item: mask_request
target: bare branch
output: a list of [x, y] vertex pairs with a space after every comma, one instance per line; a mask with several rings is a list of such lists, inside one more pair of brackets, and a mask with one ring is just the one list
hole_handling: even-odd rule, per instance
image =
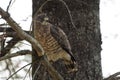
[[10, 0], [8, 6], [7, 7], [7, 11], [6, 9], [7, 13], [11, 4], [12, 0]]
[[[9, 72], [9, 76], [10, 75], [15, 72], [15, 68], [13, 67], [13, 63], [10, 57], [9, 59], [5, 60], [6, 64], [6, 68]], [[17, 73], [15, 76], [16, 77], [18, 77]], [[13, 80], [13, 77], [12, 78]]]
[[6, 55], [11, 49], [14, 45], [20, 41], [22, 40], [19, 38], [13, 38], [13, 39], [8, 42], [7, 41], [8, 45], [6, 47], [1, 50], [0, 58], [1, 57], [2, 57]]
[[35, 71], [33, 76], [33, 80], [34, 80], [37, 72], [40, 68], [41, 66], [41, 64], [39, 64], [39, 65]]
[[104, 79], [105, 80], [119, 80], [120, 78], [120, 77], [116, 77], [119, 75], [120, 75], [120, 72], [116, 72], [118, 73], [115, 73]]
[[73, 28], [77, 29], [73, 21], [73, 20], [70, 9], [69, 8], [65, 1], [61, 0], [58, 1], [60, 1], [64, 4], [68, 12], [70, 19], [70, 20], [72, 24]]
[[49, 74], [52, 76], [53, 80], [64, 80], [62, 76], [57, 72], [49, 62], [45, 56], [44, 51], [42, 47], [37, 40], [32, 37], [28, 34], [23, 31], [20, 27], [10, 16], [7, 12], [5, 12], [0, 6], [0, 14], [5, 21], [6, 19], [6, 21], [17, 33], [20, 38], [25, 40], [29, 42], [33, 45], [33, 47], [37, 52], [38, 55], [41, 54], [43, 55], [41, 56], [43, 59], [43, 64], [46, 68], [47, 67]]
[[[3, 24], [0, 24], [0, 28], [1, 28], [1, 26], [5, 26], [9, 24], [3, 23]], [[1, 29], [0, 30], [1, 30]]]
[[5, 35], [5, 37], [9, 37], [18, 38], [20, 37], [18, 37], [16, 32], [6, 32]]
[[[0, 27], [0, 32], [5, 32], [3, 31], [9, 32], [13, 32], [14, 30], [12, 28], [8, 27]], [[3, 25], [5, 24], [1, 24], [1, 26]], [[8, 24], [7, 23], [7, 25], [8, 25]]]
[[[31, 67], [32, 69], [32, 65], [31, 65], [26, 73], [26, 74], [23, 79], [24, 80], [25, 80], [25, 77], [26, 79], [28, 72], [29, 74]], [[33, 80], [34, 80], [34, 79], [33, 78]]]
[[10, 54], [0, 58], [0, 61], [11, 58], [18, 56], [29, 54], [32, 54], [32, 52], [28, 50], [23, 50], [19, 51], [15, 53]]
[[[14, 35], [11, 36], [9, 36], [10, 34], [15, 34], [16, 35], [17, 33], [11, 27], [0, 27], [0, 32], [3, 32], [6, 31], [6, 33], [7, 34], [6, 37], [14, 37]], [[24, 30], [25, 32], [29, 34], [31, 31], [26, 31]], [[0, 24], [1, 26], [2, 24]], [[11, 33], [9, 34], [9, 33]], [[3, 25], [4, 25], [4, 24]], [[8, 24], [7, 24], [8, 25]]]
[[[6, 32], [5, 36], [7, 37], [11, 37], [18, 38], [21, 40], [19, 37], [20, 36], [16, 36], [18, 35], [17, 32]], [[29, 34], [30, 33], [32, 32], [30, 31], [24, 31]]]
[[6, 79], [8, 80], [18, 72], [27, 66], [33, 63], [30, 63], [22, 67], [11, 75], [12, 76], [10, 76]]

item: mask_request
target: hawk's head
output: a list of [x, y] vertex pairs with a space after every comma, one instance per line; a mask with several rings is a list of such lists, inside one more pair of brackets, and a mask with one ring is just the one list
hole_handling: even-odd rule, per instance
[[46, 23], [47, 23], [49, 19], [47, 15], [48, 14], [42, 13], [38, 15], [37, 16], [37, 20], [44, 25], [46, 25]]

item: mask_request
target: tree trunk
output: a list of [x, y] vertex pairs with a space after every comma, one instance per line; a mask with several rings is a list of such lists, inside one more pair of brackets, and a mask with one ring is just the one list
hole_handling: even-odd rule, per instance
[[[100, 56], [101, 48], [101, 36], [100, 29], [99, 10], [99, 0], [64, 0], [64, 2], [61, 0], [51, 0], [53, 1], [48, 1], [43, 7], [43, 12], [47, 13], [50, 19], [50, 22], [55, 25], [60, 26], [60, 28], [62, 28], [68, 37], [69, 40], [72, 48], [72, 52], [73, 52], [78, 64], [78, 71], [79, 72], [66, 74], [65, 70], [64, 72], [64, 67], [59, 61], [54, 64], [54, 66], [60, 73], [64, 78], [66, 80], [102, 80], [102, 76], [101, 61], [101, 54]], [[38, 9], [46, 0], [33, 0], [33, 16]], [[43, 69], [39, 69], [39, 71], [37, 71], [37, 75], [35, 80], [38, 80], [38, 76], [39, 77], [43, 76]], [[39, 64], [37, 63], [38, 64], [33, 64], [33, 75], [36, 69]], [[33, 56], [33, 60], [36, 59], [36, 56]], [[50, 77], [47, 77], [47, 80], [50, 80]], [[39, 78], [40, 80], [42, 79], [40, 78]], [[71, 19], [72, 16], [72, 21]], [[75, 25], [75, 27], [73, 26]], [[73, 24], [74, 22], [74, 25]]]

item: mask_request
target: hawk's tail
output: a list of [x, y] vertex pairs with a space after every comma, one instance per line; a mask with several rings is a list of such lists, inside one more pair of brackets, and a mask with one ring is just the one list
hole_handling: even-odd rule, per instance
[[68, 73], [74, 72], [78, 71], [78, 67], [76, 63], [76, 61], [73, 56], [71, 56], [71, 60], [69, 61], [65, 61], [65, 66], [67, 70]]

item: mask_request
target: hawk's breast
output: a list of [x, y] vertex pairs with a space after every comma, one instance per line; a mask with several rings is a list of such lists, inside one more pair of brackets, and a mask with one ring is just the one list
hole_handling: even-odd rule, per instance
[[51, 34], [50, 31], [50, 27], [48, 26], [38, 26], [40, 27], [36, 27], [36, 31], [34, 33], [35, 37], [37, 40], [42, 46], [44, 50], [47, 55], [47, 56], [50, 60], [54, 60], [55, 61], [59, 59], [60, 57], [61, 59], [65, 52], [66, 53], [66, 51], [64, 51], [58, 43]]

